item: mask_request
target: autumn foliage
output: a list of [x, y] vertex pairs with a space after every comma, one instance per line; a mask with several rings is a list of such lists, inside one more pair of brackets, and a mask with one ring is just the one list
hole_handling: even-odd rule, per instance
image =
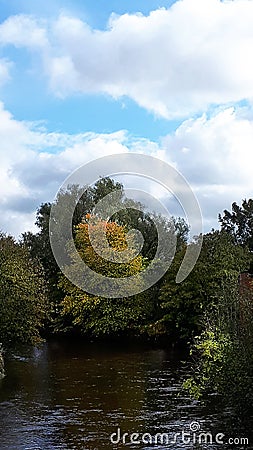
[[[125, 297], [119, 293], [119, 298], [108, 298], [101, 296], [90, 295], [72, 284], [69, 280], [62, 276], [59, 284], [66, 294], [61, 305], [62, 309], [61, 314], [65, 331], [69, 328], [79, 330], [82, 334], [90, 333], [93, 335], [111, 335], [135, 329], [149, 318], [152, 312], [153, 302], [147, 300], [148, 296], [143, 294], [139, 294], [132, 297]], [[95, 274], [100, 273], [106, 277], [119, 278], [132, 276], [140, 272], [145, 267], [145, 259], [140, 255], [135, 256], [132, 246], [131, 238], [127, 240], [127, 229], [115, 222], [107, 222], [88, 215], [85, 222], [81, 223], [76, 227], [75, 244], [79, 254], [84, 262], [93, 270]], [[115, 262], [110, 260], [112, 250], [118, 255], [123, 252], [127, 251], [128, 260], [123, 263]], [[75, 264], [75, 259], [73, 255], [71, 265], [69, 269], [71, 271], [79, 270], [79, 266]], [[101, 232], [106, 239], [108, 246], [101, 249]], [[102, 256], [97, 253], [94, 247], [103, 250]], [[90, 236], [91, 232], [93, 236], [93, 242], [91, 242]], [[94, 286], [97, 281], [94, 275]]]

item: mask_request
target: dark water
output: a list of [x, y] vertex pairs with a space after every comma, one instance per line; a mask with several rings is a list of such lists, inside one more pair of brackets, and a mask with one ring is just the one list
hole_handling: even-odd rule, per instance
[[[183, 355], [180, 351], [147, 348], [134, 345], [128, 346], [118, 346], [54, 341], [37, 348], [23, 350], [8, 356], [6, 363], [7, 376], [0, 383], [0, 450], [93, 449], [116, 449], [120, 448], [157, 449], [193, 449], [253, 448], [253, 446], [239, 445], [211, 444], [210, 435], [206, 445], [202, 439], [198, 445], [200, 431], [211, 433], [214, 443], [218, 432], [225, 434], [224, 443], [230, 438], [247, 438], [250, 430], [239, 431], [229, 423], [231, 413], [223, 409], [215, 399], [207, 406], [191, 400], [180, 391], [181, 380], [187, 371], [187, 364], [182, 363]], [[161, 444], [157, 433], [166, 433]], [[131, 433], [140, 433], [131, 438]], [[124, 432], [129, 434], [123, 439]], [[183, 432], [191, 434], [183, 436]], [[120, 428], [120, 439], [118, 434]]]

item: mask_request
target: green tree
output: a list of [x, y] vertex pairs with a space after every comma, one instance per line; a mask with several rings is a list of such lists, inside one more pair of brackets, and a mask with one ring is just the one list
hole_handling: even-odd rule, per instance
[[1, 234], [0, 237], [0, 332], [0, 340], [5, 346], [16, 342], [25, 343], [34, 343], [40, 339], [40, 330], [43, 326], [48, 312], [48, 306], [47, 289], [45, 284], [43, 271], [38, 261], [31, 259], [30, 255], [25, 247], [16, 243], [12, 237]]
[[[114, 214], [111, 205], [110, 198], [105, 199], [105, 208], [108, 213], [108, 220], [112, 222], [116, 221], [119, 225], [126, 226], [128, 230], [133, 228], [139, 230], [143, 236], [144, 244], [141, 253], [142, 257], [151, 261], [155, 256], [158, 240], [157, 229], [157, 225], [169, 229], [174, 226], [176, 230], [178, 247], [183, 246], [187, 238], [188, 228], [184, 220], [180, 219], [176, 220], [174, 219], [168, 220], [162, 217], [149, 214], [144, 211], [144, 206], [137, 202], [126, 197], [124, 192], [123, 185], [107, 177], [99, 179], [93, 187], [88, 187], [83, 194], [84, 188], [76, 185], [71, 185], [65, 190], [60, 191], [54, 203], [57, 204], [60, 202], [65, 205], [62, 209], [63, 216], [60, 223], [57, 224], [57, 241], [59, 246], [63, 246], [64, 238], [64, 227], [67, 215], [70, 209], [74, 207], [74, 212], [72, 224], [73, 228], [73, 235], [75, 235], [76, 226], [81, 223], [86, 214], [90, 213], [100, 200], [104, 199], [109, 194], [116, 193], [116, 202], [119, 211]], [[51, 304], [52, 328], [58, 320], [59, 310], [59, 306], [65, 294], [58, 283], [61, 273], [55, 260], [51, 248], [49, 234], [49, 222], [52, 203], [43, 203], [37, 211], [36, 224], [39, 230], [36, 234], [29, 232], [23, 234], [22, 239], [23, 244], [28, 248], [32, 257], [39, 259], [44, 269], [46, 279], [48, 284], [49, 294]], [[162, 254], [158, 256], [162, 259]]]
[[[30, 233], [32, 232], [23, 233], [21, 242], [27, 247], [30, 253], [33, 258], [38, 258], [42, 265], [48, 285], [49, 295], [52, 306], [52, 318], [56, 317], [58, 313], [58, 306], [63, 296], [63, 294], [59, 288], [58, 283], [58, 279], [60, 274], [60, 270], [56, 262], [51, 248], [49, 232], [49, 224], [51, 208], [51, 203], [44, 203], [38, 209], [35, 223], [39, 230], [36, 234]], [[86, 192], [82, 197], [81, 194], [82, 190], [79, 186], [73, 185], [64, 190], [60, 191], [55, 201], [57, 203], [61, 200], [65, 203], [65, 208], [62, 208], [63, 212], [67, 213], [72, 206], [76, 206], [73, 218], [73, 229], [81, 221], [84, 214], [90, 210], [91, 206], [91, 197], [89, 192]], [[64, 222], [64, 216], [62, 222], [58, 224], [58, 236], [57, 240], [59, 245], [62, 245], [64, 234], [63, 226]], [[81, 196], [80, 200], [77, 199]]]
[[[48, 284], [48, 288], [51, 305], [51, 328], [53, 329], [58, 319], [59, 309], [59, 305], [64, 296], [64, 294], [58, 283], [61, 272], [56, 262], [51, 248], [49, 232], [49, 224], [51, 208], [52, 204], [47, 202], [41, 205], [37, 212], [35, 223], [39, 230], [36, 234], [29, 232], [23, 233], [21, 242], [27, 247], [30, 253], [33, 258], [38, 258], [42, 265], [44, 270], [46, 280]], [[93, 188], [89, 188], [84, 191], [84, 188], [77, 185], [70, 185], [64, 190], [60, 190], [55, 201], [56, 205], [60, 202], [66, 206], [61, 210], [64, 214], [61, 221], [57, 226], [57, 241], [59, 246], [64, 245], [64, 230], [65, 218], [72, 207], [74, 207], [74, 212], [72, 221], [73, 233], [77, 224], [81, 222], [84, 216], [91, 211], [94, 206], [94, 199], [98, 197], [98, 192], [102, 195], [108, 193], [109, 189], [120, 189], [120, 185], [106, 178], [98, 181]]]
[[203, 332], [195, 339], [191, 352], [195, 359], [192, 375], [185, 381], [184, 386], [195, 398], [205, 397], [209, 394], [214, 393], [219, 394], [225, 405], [234, 407], [242, 417], [252, 412], [253, 392], [253, 320], [252, 291], [247, 292], [241, 292], [238, 283], [238, 273], [231, 271], [224, 274], [218, 300], [205, 314], [206, 326]]
[[[249, 251], [238, 246], [234, 245], [233, 238], [225, 232], [214, 231], [203, 236], [203, 243], [200, 256], [194, 268], [187, 278], [182, 283], [176, 284], [175, 279], [187, 247], [178, 252], [170, 268], [164, 278], [160, 291], [159, 299], [162, 317], [159, 321], [159, 326], [163, 328], [164, 332], [168, 332], [177, 337], [187, 339], [203, 328], [203, 314], [205, 310], [213, 305], [217, 304], [220, 293], [219, 289], [223, 282], [224, 276], [231, 271], [239, 276], [240, 272], [245, 270], [249, 266], [250, 256]], [[189, 245], [196, 245], [194, 242]]]
[[232, 406], [239, 410], [240, 414], [252, 411], [253, 393], [253, 290], [253, 283], [250, 277], [246, 274], [247, 284], [241, 274], [248, 268], [251, 257], [251, 253], [248, 248], [237, 245], [233, 235], [223, 231], [212, 233], [213, 248], [204, 246], [205, 259], [208, 254], [212, 257], [213, 267], [209, 263], [204, 270], [210, 271], [209, 276], [205, 278], [208, 288], [207, 293], [210, 300], [205, 305], [203, 312], [202, 327], [199, 334], [194, 340], [191, 351], [194, 360], [192, 376], [185, 381], [184, 385], [194, 397], [198, 398], [216, 392], [227, 406]]
[[226, 232], [233, 236], [235, 243], [243, 246], [247, 246], [251, 250], [253, 250], [253, 200], [251, 199], [247, 200], [245, 198], [242, 202], [242, 206], [239, 206], [235, 201], [232, 205], [232, 211], [224, 210], [223, 215], [219, 214], [219, 221], [221, 225], [221, 229]]

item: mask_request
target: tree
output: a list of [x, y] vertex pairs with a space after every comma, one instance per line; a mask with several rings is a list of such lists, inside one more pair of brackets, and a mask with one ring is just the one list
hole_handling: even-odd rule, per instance
[[196, 398], [205, 397], [213, 393], [218, 394], [226, 407], [233, 407], [237, 413], [238, 417], [245, 419], [252, 413], [253, 393], [253, 322], [252, 289], [247, 293], [239, 290], [237, 273], [232, 271], [224, 273], [222, 284], [217, 293], [218, 299], [216, 303], [205, 312], [206, 326], [200, 335], [195, 338], [191, 351], [195, 358], [192, 374], [184, 383], [184, 387]]
[[[230, 273], [236, 274], [237, 280], [241, 271], [243, 271], [248, 267], [250, 259], [250, 254], [248, 250], [235, 245], [232, 237], [225, 232], [214, 231], [204, 235], [202, 249], [198, 260], [194, 268], [187, 278], [182, 283], [178, 284], [174, 281], [184, 255], [186, 247], [177, 254], [170, 268], [164, 278], [160, 291], [159, 299], [162, 316], [159, 323], [163, 325], [164, 331], [171, 333], [177, 337], [187, 339], [197, 332], [201, 331], [205, 325], [203, 322], [203, 312], [207, 310], [218, 303], [223, 279]], [[193, 243], [189, 245], [197, 245]]]
[[227, 211], [229, 210], [224, 210], [223, 215], [219, 214], [219, 221], [221, 225], [221, 229], [226, 232], [230, 234], [233, 238], [236, 244], [248, 247], [252, 252], [253, 248], [253, 200], [251, 199], [248, 200], [244, 199], [240, 207], [236, 202], [232, 203], [232, 212]]
[[14, 343], [34, 343], [40, 339], [40, 332], [48, 313], [48, 307], [47, 288], [45, 282], [42, 268], [38, 261], [32, 260], [27, 249], [22, 245], [17, 244], [12, 237], [0, 234], [0, 271], [1, 275], [0, 280], [0, 340], [5, 346]]
[[[62, 303], [62, 309], [63, 327], [66, 331], [75, 329], [84, 334], [99, 335], [113, 335], [135, 329], [147, 320], [152, 315], [152, 301], [148, 301], [147, 296], [143, 294], [135, 295], [131, 297], [124, 297], [119, 284], [119, 298], [115, 299], [106, 298], [106, 290], [104, 297], [88, 294], [72, 284], [66, 277], [62, 276], [60, 284], [66, 295]], [[123, 263], [116, 263], [108, 260], [108, 256], [111, 249], [115, 250], [119, 253], [129, 248], [126, 243], [126, 228], [114, 222], [104, 222], [95, 217], [90, 219], [95, 241], [99, 244], [100, 234], [100, 230], [105, 230], [109, 246], [102, 257], [95, 252], [89, 238], [88, 223], [79, 224], [76, 231], [75, 240], [76, 247], [81, 257], [89, 266], [94, 272], [99, 273], [107, 277], [112, 277], [116, 279], [120, 277], [127, 277], [139, 273], [145, 265], [145, 261], [141, 255], [136, 256], [132, 255], [130, 250], [129, 257], [130, 261]], [[69, 274], [74, 273], [78, 277], [79, 265], [75, 263], [75, 257], [73, 256], [72, 264], [68, 269]], [[95, 277], [94, 283], [98, 283]], [[92, 275], [89, 281], [92, 281]]]
[[235, 407], [239, 411], [239, 415], [252, 413], [253, 390], [253, 283], [249, 276], [246, 276], [247, 282], [242, 282], [241, 272], [248, 268], [252, 256], [247, 245], [243, 247], [235, 243], [235, 237], [226, 231], [214, 232], [208, 236], [208, 242], [204, 242], [204, 253], [201, 252], [200, 264], [206, 261], [204, 280], [206, 284], [206, 291], [208, 302], [204, 305], [202, 320], [202, 326], [199, 330], [199, 335], [194, 338], [191, 353], [194, 357], [192, 376], [185, 381], [184, 386], [196, 398], [213, 393], [219, 394], [225, 405]]
[[[141, 252], [142, 256], [150, 261], [153, 260], [156, 253], [158, 242], [158, 236], [157, 229], [162, 229], [167, 238], [170, 233], [176, 234], [177, 246], [178, 250], [182, 248], [187, 241], [189, 231], [189, 227], [183, 218], [176, 218], [172, 217], [168, 219], [167, 217], [156, 214], [155, 213], [145, 212], [144, 206], [130, 199], [126, 198], [123, 203], [123, 209], [117, 214], [112, 217], [118, 223], [124, 225], [129, 229], [133, 228], [139, 230], [143, 237], [143, 247]], [[167, 252], [166, 245], [164, 247], [164, 251]], [[136, 205], [138, 206], [139, 210], [135, 209]]]
[[[59, 305], [64, 295], [58, 284], [59, 277], [61, 272], [56, 262], [51, 248], [49, 232], [49, 222], [52, 203], [44, 203], [38, 209], [35, 223], [39, 229], [38, 233], [34, 234], [30, 232], [23, 233], [21, 242], [27, 247], [30, 253], [33, 258], [38, 258], [42, 265], [44, 270], [46, 280], [48, 284], [49, 296], [51, 304], [51, 316], [52, 324], [57, 320], [59, 309]], [[94, 201], [101, 195], [103, 195], [111, 189], [119, 190], [121, 188], [119, 184], [109, 179], [106, 178], [98, 180], [93, 188], [88, 187], [83, 194], [83, 188], [77, 185], [70, 185], [64, 190], [60, 190], [54, 203], [58, 204], [60, 200], [65, 206], [61, 211], [66, 214], [61, 218], [61, 222], [57, 224], [57, 240], [59, 247], [64, 241], [64, 228], [65, 218], [69, 210], [74, 206], [74, 211], [72, 223], [74, 234], [76, 225], [81, 222], [84, 216], [91, 211], [94, 206]]]
[[[76, 232], [76, 226], [81, 223], [84, 217], [91, 212], [96, 205], [98, 205], [100, 200], [105, 199], [103, 203], [103, 207], [106, 211], [108, 221], [115, 222], [125, 227], [129, 230], [133, 228], [139, 230], [143, 236], [144, 244], [141, 252], [141, 256], [151, 261], [155, 255], [158, 241], [157, 229], [157, 225], [167, 230], [175, 228], [177, 237], [178, 248], [186, 243], [188, 231], [188, 227], [183, 219], [173, 219], [168, 220], [164, 217], [152, 215], [144, 211], [144, 206], [132, 199], [127, 198], [124, 192], [123, 185], [108, 177], [104, 177], [99, 179], [93, 187], [88, 187], [82, 195], [83, 187], [76, 185], [68, 186], [66, 190], [60, 190], [54, 204], [63, 204], [61, 221], [57, 224], [57, 242], [59, 246], [64, 246], [64, 226], [68, 211], [74, 207], [74, 212], [72, 224], [73, 228], [73, 236]], [[59, 305], [64, 297], [64, 293], [58, 283], [61, 273], [51, 249], [49, 233], [49, 222], [52, 203], [44, 203], [38, 208], [36, 219], [36, 224], [39, 230], [36, 234], [29, 232], [23, 234], [22, 239], [23, 244], [28, 248], [32, 257], [39, 259], [44, 269], [45, 275], [48, 285], [50, 301], [51, 301], [52, 321], [53, 326], [58, 317], [59, 309]], [[113, 207], [109, 197], [105, 197], [114, 192], [114, 203]], [[119, 212], [114, 213], [115, 201]], [[99, 215], [99, 205], [97, 214]], [[162, 258], [161, 253], [158, 257]]]
[[[101, 199], [103, 196], [114, 190], [119, 190], [123, 187], [121, 185], [108, 178], [100, 178], [93, 188], [89, 187], [84, 191], [84, 188], [78, 185], [70, 185], [65, 189], [60, 190], [54, 203], [58, 204], [60, 200], [62, 204], [65, 205], [61, 212], [66, 214], [74, 206], [74, 211], [72, 223], [74, 232], [76, 226], [80, 223], [87, 213], [90, 213], [101, 195]], [[47, 280], [54, 279], [56, 278], [56, 274], [59, 274], [59, 270], [54, 258], [51, 248], [49, 236], [49, 224], [51, 208], [52, 204], [48, 202], [41, 204], [37, 211], [35, 223], [39, 230], [36, 234], [30, 232], [22, 234], [22, 241], [28, 248], [32, 256], [39, 258], [44, 268]], [[58, 225], [58, 238], [61, 242], [65, 220], [65, 216], [63, 215], [61, 222]]]

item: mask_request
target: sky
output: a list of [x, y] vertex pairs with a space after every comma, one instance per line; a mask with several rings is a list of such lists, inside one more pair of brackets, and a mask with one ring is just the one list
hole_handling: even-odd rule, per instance
[[[90, 161], [102, 156], [128, 152], [137, 152], [157, 157], [172, 165], [186, 178], [198, 199], [203, 215], [205, 232], [218, 227], [218, 213], [231, 208], [232, 202], [252, 197], [253, 127], [253, 0], [137, 0], [133, 1], [111, 0], [0, 0], [0, 229], [17, 237], [24, 231], [35, 230], [34, 225], [36, 210], [41, 203], [53, 200], [64, 179], [74, 170]], [[157, 197], [166, 195], [154, 186], [152, 191]]]

